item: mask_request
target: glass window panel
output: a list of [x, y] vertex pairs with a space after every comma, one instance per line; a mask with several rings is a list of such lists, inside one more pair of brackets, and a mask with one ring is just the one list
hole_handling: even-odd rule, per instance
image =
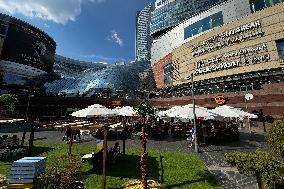
[[184, 29], [184, 39], [186, 39], [193, 36], [198, 34], [202, 32], [204, 32], [215, 27], [219, 26], [223, 24], [223, 17], [222, 12], [219, 12], [215, 14], [205, 18], [189, 26]]
[[211, 29], [211, 21], [210, 17], [208, 17], [206, 18], [202, 20], [201, 20], [200, 24], [201, 22], [202, 28], [202, 32], [206, 31], [210, 29]]
[[276, 41], [278, 52], [280, 59], [284, 60], [284, 39], [282, 40]]
[[253, 12], [261, 10], [265, 8], [266, 7], [265, 2], [264, 0], [250, 0], [251, 11]]
[[225, 23], [223, 21], [223, 16], [222, 12], [217, 12], [219, 13], [214, 14], [211, 16], [212, 22], [212, 28], [219, 26]]
[[164, 83], [167, 84], [171, 84], [172, 82], [173, 72], [173, 68], [172, 64], [167, 64], [164, 68]]
[[266, 6], [268, 7], [281, 2], [279, 1], [281, 0], [265, 0]]

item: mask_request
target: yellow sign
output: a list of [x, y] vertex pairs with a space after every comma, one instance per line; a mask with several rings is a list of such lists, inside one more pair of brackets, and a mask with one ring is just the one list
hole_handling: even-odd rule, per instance
[[112, 100], [112, 105], [115, 106], [121, 106], [122, 104], [121, 100]]
[[219, 105], [224, 105], [226, 103], [226, 99], [223, 95], [219, 95], [215, 97], [215, 103]]

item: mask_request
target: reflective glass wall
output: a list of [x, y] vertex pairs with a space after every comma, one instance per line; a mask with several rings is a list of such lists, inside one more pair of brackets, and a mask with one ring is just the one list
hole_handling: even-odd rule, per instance
[[212, 7], [218, 4], [225, 2], [227, 0], [198, 0], [200, 1], [192, 0], [177, 0], [169, 3], [154, 10], [151, 15], [150, 31], [153, 36], [155, 37], [159, 37], [159, 33], [171, 27], [176, 25], [182, 21], [191, 17], [194, 15], [207, 10]]
[[[139, 73], [141, 73], [150, 67], [150, 62], [146, 62], [142, 61], [124, 65], [105, 65], [94, 63], [88, 64], [90, 63], [83, 62], [79, 63], [69, 58], [69, 64], [66, 58], [64, 63], [59, 66], [60, 62], [57, 62], [56, 67], [55, 71], [62, 77], [54, 81], [45, 83], [46, 92], [50, 95], [77, 96], [92, 96], [99, 97], [98, 91], [103, 91], [108, 90], [112, 94], [118, 91], [123, 91], [131, 97], [137, 92], [140, 82]], [[78, 69], [71, 69], [76, 67]], [[80, 64], [83, 66], [80, 68]]]
[[201, 20], [196, 22], [189, 26], [184, 29], [184, 39], [186, 39], [194, 36], [198, 34], [206, 31], [213, 28], [224, 24], [223, 20], [223, 16], [222, 12], [218, 12], [218, 13], [212, 15], [205, 18]]
[[250, 0], [250, 5], [252, 13], [253, 12], [259, 11], [267, 7], [269, 7], [275, 4], [279, 3], [284, 2], [284, 0]]

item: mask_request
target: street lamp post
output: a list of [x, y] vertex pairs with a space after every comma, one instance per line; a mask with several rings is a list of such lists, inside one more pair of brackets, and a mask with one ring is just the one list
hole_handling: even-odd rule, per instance
[[[246, 96], [248, 93], [248, 86], [247, 85], [242, 87], [246, 88], [245, 89], [245, 108], [247, 113], [248, 111], [248, 107], [247, 103], [248, 101], [246, 97]], [[247, 122], [249, 131], [250, 134], [251, 132], [251, 127], [249, 118], [247, 118]], [[253, 88], [253, 83], [252, 85], [252, 90]]]
[[198, 149], [197, 136], [196, 120], [195, 105], [194, 89], [194, 75], [192, 72], [191, 77], [192, 84], [191, 91], [192, 98], [193, 110], [193, 118], [194, 130], [195, 130], [194, 134], [195, 138], [194, 136], [195, 139], [194, 141], [195, 143], [195, 152], [198, 153]]

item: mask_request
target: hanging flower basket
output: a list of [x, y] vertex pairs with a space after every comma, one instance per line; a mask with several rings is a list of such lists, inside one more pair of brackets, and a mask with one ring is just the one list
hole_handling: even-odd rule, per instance
[[[142, 184], [140, 180], [136, 179], [137, 180], [131, 180], [125, 183], [124, 185], [124, 189], [143, 189]], [[147, 189], [162, 189], [162, 188], [161, 184], [156, 181], [152, 180], [148, 180], [147, 182], [148, 186]]]

